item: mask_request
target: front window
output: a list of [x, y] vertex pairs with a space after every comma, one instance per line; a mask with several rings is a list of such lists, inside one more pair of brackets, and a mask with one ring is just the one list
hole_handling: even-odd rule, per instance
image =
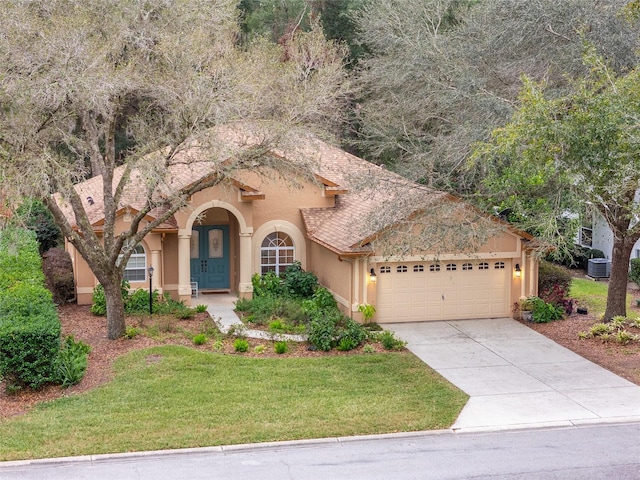
[[140, 244], [135, 247], [134, 252], [129, 259], [124, 271], [124, 280], [131, 282], [145, 281], [146, 277], [146, 255], [143, 247]]
[[294, 263], [294, 247], [292, 239], [286, 234], [282, 232], [275, 232], [268, 235], [263, 241], [261, 247], [261, 273], [263, 274], [272, 271], [278, 274], [283, 273], [286, 268]]

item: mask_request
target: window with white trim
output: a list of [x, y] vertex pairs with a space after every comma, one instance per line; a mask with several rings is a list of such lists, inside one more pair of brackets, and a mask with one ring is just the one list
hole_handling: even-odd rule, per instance
[[263, 274], [272, 271], [279, 275], [289, 266], [293, 264], [295, 251], [293, 242], [290, 236], [282, 232], [275, 232], [266, 236], [261, 245], [261, 273]]
[[133, 253], [130, 257], [125, 268], [123, 279], [132, 282], [146, 281], [146, 254], [142, 245], [138, 244], [135, 248]]

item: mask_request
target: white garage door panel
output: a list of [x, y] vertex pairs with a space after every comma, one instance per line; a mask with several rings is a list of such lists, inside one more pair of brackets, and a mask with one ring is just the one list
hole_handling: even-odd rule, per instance
[[377, 312], [376, 317], [378, 322], [398, 322], [496, 317], [510, 315], [510, 296], [511, 262], [508, 258], [489, 261], [463, 261], [435, 263], [417, 262], [381, 264], [379, 269], [377, 289]]

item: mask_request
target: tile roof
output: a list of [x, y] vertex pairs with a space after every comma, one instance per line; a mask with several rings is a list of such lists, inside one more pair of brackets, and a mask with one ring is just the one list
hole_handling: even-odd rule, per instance
[[[415, 184], [398, 175], [330, 145], [310, 133], [288, 134], [285, 143], [277, 148], [269, 149], [273, 154], [291, 161], [304, 161], [309, 163], [320, 182], [325, 184], [326, 195], [335, 195], [335, 206], [328, 208], [300, 208], [309, 239], [343, 255], [360, 255], [372, 253], [368, 242], [376, 233], [393, 226], [396, 222], [432, 205], [434, 201], [450, 198], [444, 193]], [[165, 176], [166, 182], [157, 189], [154, 195], [162, 197], [163, 193], [190, 185], [196, 180], [214, 174], [223, 168], [224, 162], [202, 161], [202, 149], [196, 148], [177, 154], [177, 162], [168, 169]], [[99, 229], [103, 215], [102, 176], [97, 176], [74, 186], [82, 200], [92, 225]], [[142, 167], [133, 171], [122, 198], [120, 208], [129, 208], [138, 211], [145, 205], [147, 195], [144, 187], [147, 183]], [[258, 136], [244, 130], [224, 128], [216, 131], [217, 139], [233, 147], [224, 153], [229, 156], [247, 146], [256, 145]], [[60, 205], [74, 226], [75, 221], [72, 209], [56, 194]], [[177, 229], [176, 220], [172, 217], [158, 229]], [[125, 167], [118, 167], [114, 173], [115, 184], [122, 177]], [[149, 217], [156, 218], [164, 208], [158, 208], [148, 213]], [[220, 150], [216, 158], [224, 158]], [[384, 211], [385, 215], [376, 215]], [[241, 183], [236, 179], [236, 186]]]

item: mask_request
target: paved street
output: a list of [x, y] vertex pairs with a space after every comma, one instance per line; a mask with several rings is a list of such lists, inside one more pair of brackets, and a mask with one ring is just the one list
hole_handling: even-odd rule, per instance
[[387, 438], [331, 439], [320, 441], [225, 447], [166, 453], [86, 457], [73, 461], [49, 461], [21, 462], [0, 464], [0, 480], [91, 480], [116, 479], [120, 480], [243, 479], [279, 480], [290, 479], [304, 480], [335, 479], [399, 480], [408, 479], [561, 479], [566, 480], [619, 479], [632, 480], [640, 478], [640, 423], [531, 430], [458, 434], [448, 431], [392, 436]]

